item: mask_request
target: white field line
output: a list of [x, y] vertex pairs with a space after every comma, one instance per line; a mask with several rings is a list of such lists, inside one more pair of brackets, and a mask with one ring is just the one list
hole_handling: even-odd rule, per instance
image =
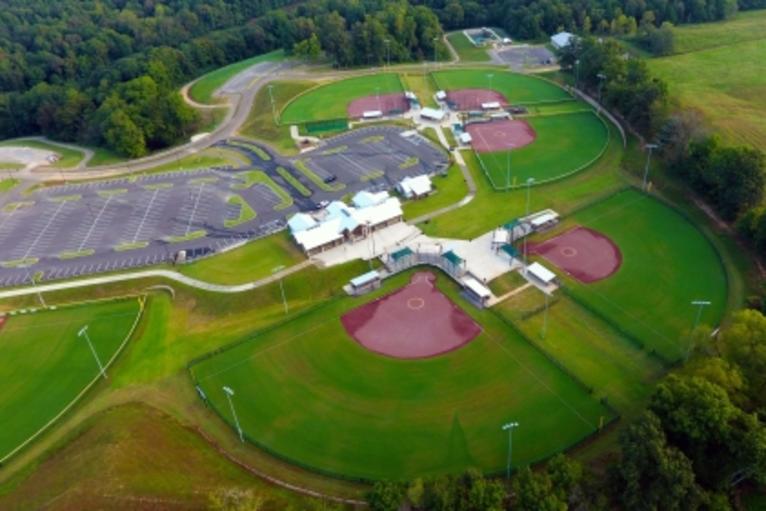
[[147, 206], [141, 221], [136, 231], [132, 240], [132, 243], [136, 243], [136, 242], [145, 222], [146, 219], [158, 194], [160, 190], [159, 188], [155, 189], [151, 199]]
[[187, 223], [187, 226], [185, 234], [188, 235], [190, 231], [199, 203], [205, 183], [201, 183], [197, 194], [191, 214]]
[[[0, 460], [0, 465], [4, 464], [5, 462], [43, 433], [63, 416], [102, 378], [101, 373], [97, 371], [94, 378], [71, 402], [54, 417], [18, 446]], [[105, 370], [109, 368], [119, 355], [135, 331], [143, 314], [144, 308], [144, 297], [138, 298], [139, 308], [136, 318], [125, 338], [104, 367]]]
[[113, 196], [114, 195], [109, 195], [106, 201], [91, 225], [85, 237], [78, 247], [78, 252], [82, 250], [85, 245], [89, 240], [90, 236], [91, 236], [94, 229], [98, 223], [103, 213], [108, 206]]
[[68, 203], [65, 201], [61, 201], [56, 209], [54, 213], [50, 218], [43, 229], [39, 232], [37, 236], [29, 247], [24, 255], [21, 259], [23, 260], [26, 259], [44, 234], [50, 226], [55, 220], [63, 206]]

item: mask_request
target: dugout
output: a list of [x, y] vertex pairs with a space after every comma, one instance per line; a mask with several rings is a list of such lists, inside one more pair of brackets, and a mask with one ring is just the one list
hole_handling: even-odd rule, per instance
[[475, 303], [481, 307], [486, 307], [492, 297], [492, 293], [489, 289], [474, 278], [469, 276], [464, 278], [462, 281], [464, 293], [471, 302]]
[[347, 291], [351, 294], [357, 296], [367, 293], [379, 288], [381, 285], [382, 279], [380, 273], [375, 270], [371, 271], [351, 279], [349, 283]]

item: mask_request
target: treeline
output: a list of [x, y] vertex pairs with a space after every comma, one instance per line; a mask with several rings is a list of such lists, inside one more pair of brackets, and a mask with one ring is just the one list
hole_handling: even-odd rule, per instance
[[650, 22], [659, 28], [664, 22], [676, 24], [706, 22], [724, 19], [731, 16], [739, 9], [753, 9], [766, 7], [766, 0], [679, 0], [672, 2], [664, 0], [539, 0], [532, 2], [525, 0], [426, 0], [425, 4], [435, 9], [445, 28], [452, 29], [477, 26], [498, 26], [506, 30], [513, 37], [523, 39], [539, 39], [562, 30], [579, 33], [585, 35], [591, 34], [632, 35], [642, 23]]
[[761, 420], [766, 409], [766, 317], [756, 311], [747, 310], [735, 315], [730, 325], [715, 338], [706, 327], [699, 327], [687, 341], [693, 345], [689, 362], [660, 383], [651, 397], [646, 411], [620, 434], [620, 455], [597, 474], [564, 455], [558, 455], [534, 470], [524, 466], [515, 473], [509, 485], [502, 479], [485, 478], [473, 470], [459, 476], [448, 476], [408, 482], [379, 482], [366, 497], [372, 511], [396, 511], [403, 509], [430, 511], [500, 511], [504, 510], [545, 511], [626, 509], [633, 511], [672, 510], [730, 510], [735, 508], [738, 486], [745, 481], [759, 485], [766, 483], [766, 428]]
[[198, 119], [195, 112], [177, 98], [177, 86], [204, 71], [278, 48], [303, 51], [308, 55], [323, 53], [339, 66], [381, 64], [387, 57], [393, 62], [432, 58], [436, 39], [442, 35], [437, 16], [427, 7], [410, 5], [406, 0], [396, 2], [343, 0], [297, 3], [286, 0], [203, 0], [171, 0], [144, 2], [118, 0], [84, 1], [8, 0], [0, 11], [0, 139], [41, 133], [59, 140], [106, 146], [131, 158], [176, 143], [193, 133]]

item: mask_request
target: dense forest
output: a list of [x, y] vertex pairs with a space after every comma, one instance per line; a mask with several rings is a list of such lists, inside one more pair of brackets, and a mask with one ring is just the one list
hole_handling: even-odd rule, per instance
[[123, 1], [119, 0], [83, 1], [9, 0], [0, 13], [0, 139], [40, 133], [60, 140], [105, 146], [127, 156], [136, 157], [183, 140], [195, 130], [197, 115], [178, 97], [177, 86], [207, 70], [277, 48], [292, 49], [303, 40], [319, 40], [323, 52], [339, 66], [381, 63], [388, 49], [392, 61], [416, 60], [433, 54], [434, 39], [442, 36], [438, 19], [430, 9], [401, 2], [368, 1], [310, 2], [292, 6], [288, 0], [230, 1], [213, 0]]

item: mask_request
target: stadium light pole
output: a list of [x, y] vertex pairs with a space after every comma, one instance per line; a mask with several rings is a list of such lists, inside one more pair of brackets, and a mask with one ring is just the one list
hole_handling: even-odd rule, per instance
[[438, 37], [434, 37], [433, 39], [434, 47], [434, 67], [438, 66], [437, 65], [437, 43], [439, 39]]
[[503, 425], [502, 428], [503, 431], [508, 431], [508, 445], [507, 468], [507, 479], [511, 479], [510, 478], [512, 459], [512, 430], [519, 426], [519, 422], [510, 422]]
[[511, 151], [509, 150], [507, 154], [507, 161], [506, 182], [506, 190], [510, 190], [511, 167], [510, 163], [511, 157]]
[[488, 89], [491, 90], [492, 90], [492, 80], [494, 76], [494, 74], [493, 73], [489, 73], [487, 74], [488, 82]]
[[386, 55], [387, 67], [390, 67], [390, 41], [387, 37], [384, 41], [386, 48]]
[[[283, 304], [285, 316], [289, 311], [288, 303], [287, 301], [282, 278], [280, 276], [278, 280], [279, 281], [281, 296]], [[272, 269], [271, 273], [273, 275], [285, 269], [285, 265], [280, 265]]]
[[[698, 327], [704, 307], [711, 305], [712, 301], [700, 300], [695, 300], [691, 302], [691, 305], [698, 307], [692, 331], [692, 334], [697, 327]], [[687, 349], [685, 360], [689, 358], [692, 346], [693, 338], [690, 337], [689, 343]]]
[[575, 71], [576, 69], [575, 78], [576, 78], [575, 83], [575, 88], [579, 90], [579, 83], [580, 63], [580, 59], [576, 59], [575, 62]]
[[545, 302], [543, 321], [543, 325], [542, 329], [541, 336], [544, 339], [547, 333], [547, 321], [549, 301], [549, 296], [547, 292], [543, 291]]
[[78, 337], [85, 339], [88, 345], [99, 368], [100, 373], [103, 378], [107, 380], [107, 376], [105, 370], [95, 349], [88, 334], [88, 325], [83, 326], [78, 333]]
[[239, 438], [242, 443], [244, 442], [243, 432], [239, 422], [238, 417], [236, 413], [232, 398], [234, 396], [234, 392], [231, 388], [227, 386], [222, 386], [223, 390], [226, 394], [232, 415], [234, 419]]
[[645, 144], [645, 148], [648, 150], [643, 179], [643, 183], [642, 187], [645, 192], [647, 189], [647, 184], [650, 165], [650, 160], [654, 149], [658, 148], [658, 144], [653, 143]]

